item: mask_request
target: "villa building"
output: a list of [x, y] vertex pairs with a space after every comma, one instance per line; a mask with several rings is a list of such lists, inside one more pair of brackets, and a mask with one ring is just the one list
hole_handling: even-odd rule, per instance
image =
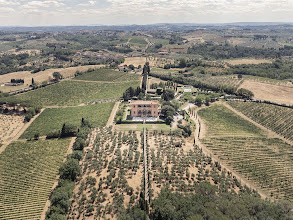
[[156, 101], [150, 101], [136, 100], [131, 102], [131, 117], [153, 117], [157, 118], [159, 115], [159, 102], [155, 100]]

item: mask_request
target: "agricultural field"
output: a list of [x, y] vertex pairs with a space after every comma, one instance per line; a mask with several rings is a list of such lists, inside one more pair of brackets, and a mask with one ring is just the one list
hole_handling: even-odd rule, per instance
[[4, 92], [8, 92], [24, 88], [28, 88], [31, 84], [32, 82], [32, 78], [34, 78], [35, 83], [39, 83], [40, 84], [44, 81], [48, 81], [53, 79], [53, 75], [51, 75], [55, 72], [60, 72], [61, 75], [65, 78], [74, 76], [75, 72], [78, 71], [87, 71], [89, 68], [96, 69], [103, 67], [105, 65], [87, 65], [85, 66], [81, 66], [56, 69], [49, 69], [36, 73], [32, 73], [29, 71], [25, 71], [9, 73], [9, 74], [0, 75], [0, 85], [5, 83], [10, 82], [11, 79], [24, 79], [24, 83], [23, 85], [15, 86], [0, 86], [0, 91]]
[[105, 126], [111, 113], [114, 103], [110, 102], [111, 103], [105, 103], [76, 107], [59, 108], [45, 109], [41, 114], [26, 130], [20, 138], [32, 138], [37, 132], [41, 136], [45, 136], [51, 132], [58, 130], [61, 130], [63, 123], [74, 125], [78, 127], [80, 125], [82, 118], [90, 122], [92, 126], [98, 127], [99, 126]]
[[16, 134], [20, 131], [24, 124], [24, 116], [16, 115], [14, 115], [0, 114], [0, 144], [3, 142], [11, 140]]
[[239, 88], [244, 88], [249, 90], [253, 92], [256, 99], [265, 100], [281, 104], [293, 105], [293, 87], [291, 86], [286, 86], [276, 85], [248, 80], [244, 80], [244, 81]]
[[115, 98], [120, 98], [127, 88], [131, 87], [135, 88], [140, 85], [139, 81], [115, 83], [86, 82], [69, 80], [67, 81], [63, 81], [59, 83], [22, 94], [12, 96], [0, 99], [0, 100], [11, 102], [28, 103], [36, 105], [51, 106], [74, 106], [79, 105], [83, 103], [87, 103], [93, 100], [99, 100]]
[[269, 129], [286, 138], [289, 140], [293, 141], [293, 109], [269, 104], [262, 103], [248, 102], [228, 102], [228, 104], [234, 108], [258, 123]]
[[96, 81], [101, 81], [116, 82], [120, 82], [131, 81], [140, 80], [141, 76], [137, 74], [123, 72], [119, 71], [115, 71], [110, 69], [99, 69], [92, 72], [88, 72], [81, 75], [75, 78], [75, 79], [79, 80]]
[[43, 140], [27, 142], [12, 142], [0, 156], [0, 219], [8, 220], [9, 219], [39, 219], [49, 196], [59, 168], [65, 157], [70, 140], [70, 139]]
[[292, 186], [293, 176], [292, 172], [293, 166], [292, 161], [293, 147], [279, 139], [266, 137], [265, 132], [246, 120], [242, 119], [237, 115], [223, 106], [214, 106], [202, 109], [197, 112], [202, 119], [206, 128], [206, 132], [205, 136], [202, 140], [203, 144], [216, 155], [223, 162], [232, 167], [234, 171], [242, 175], [259, 187], [270, 197], [277, 199], [284, 199], [292, 201], [293, 197], [293, 184]]
[[[72, 199], [73, 203], [67, 219], [81, 219], [86, 218], [91, 219], [106, 218], [115, 219], [120, 215], [125, 213], [127, 207], [137, 204], [143, 198], [145, 189], [144, 178], [144, 158], [142, 146], [142, 132], [133, 131], [123, 132], [112, 131], [108, 128], [97, 128], [92, 134], [91, 140], [95, 140], [92, 145], [85, 148], [85, 154], [82, 161], [82, 175], [77, 182]], [[191, 143], [184, 140], [169, 136], [157, 131], [147, 132], [147, 140], [149, 155], [147, 161], [149, 181], [147, 185], [149, 189], [149, 198], [151, 203], [157, 197], [159, 192], [163, 187], [168, 185], [170, 190], [182, 193], [189, 193], [194, 191], [199, 181], [200, 182], [208, 181], [222, 192], [234, 192], [245, 191], [245, 189], [235, 177], [217, 164], [212, 162], [210, 157], [203, 155], [202, 151]], [[183, 147], [175, 147], [175, 143], [179, 141]]]
[[264, 132], [259, 128], [237, 115], [223, 105], [214, 105], [199, 111], [198, 113], [200, 117], [204, 120], [206, 125], [208, 128], [206, 136], [211, 137], [232, 137], [236, 136], [241, 137], [257, 137], [262, 136]]
[[113, 219], [117, 213], [126, 208], [128, 204], [134, 204], [139, 198], [139, 194], [142, 190], [142, 184], [141, 180], [143, 175], [143, 154], [141, 144], [140, 132], [128, 132], [122, 133], [112, 132], [111, 129], [103, 128], [98, 128], [94, 133], [94, 144], [84, 149], [85, 153], [82, 163], [82, 174], [80, 179], [76, 184], [73, 197], [73, 203], [70, 210], [69, 219], [82, 219], [86, 216], [92, 219], [96, 219], [102, 217]]
[[[220, 191], [223, 190], [239, 192], [240, 188], [242, 188], [234, 177], [224, 169], [222, 169], [212, 162], [211, 157], [204, 155], [200, 149], [188, 140], [165, 135], [164, 135], [156, 131], [153, 132], [148, 132], [148, 137], [147, 141], [148, 145], [150, 158], [149, 163], [150, 189], [150, 196], [153, 200], [157, 196], [162, 187], [168, 185], [171, 190], [175, 192], [185, 193], [192, 192], [196, 184], [200, 182], [206, 181], [218, 187]], [[183, 147], [176, 147], [174, 143], [181, 143]]]
[[232, 59], [228, 60], [225, 60], [223, 61], [231, 65], [235, 65], [250, 64], [255, 64], [268, 63], [272, 63], [273, 61], [274, 60], [262, 59]]
[[145, 37], [138, 37], [132, 36], [129, 42], [129, 44], [136, 46], [146, 46], [147, 44], [147, 43], [144, 38]]
[[206, 84], [215, 87], [229, 87], [237, 89], [242, 83], [243, 81], [242, 79], [238, 79], [238, 77], [236, 76], [213, 76], [209, 77], [191, 77]]

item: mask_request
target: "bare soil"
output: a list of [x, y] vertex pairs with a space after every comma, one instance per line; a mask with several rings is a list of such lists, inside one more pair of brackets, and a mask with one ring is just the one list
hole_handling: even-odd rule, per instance
[[25, 116], [0, 114], [0, 143], [8, 141], [12, 139], [20, 130], [24, 125], [24, 117]]
[[248, 64], [255, 64], [268, 63], [272, 63], [273, 61], [274, 60], [262, 59], [237, 59], [233, 60], [225, 60], [225, 62], [231, 65], [235, 65]]
[[[23, 133], [31, 124], [44, 110], [45, 109], [42, 109], [39, 114], [35, 115], [29, 122], [25, 123], [22, 122], [22, 124], [20, 123], [18, 123], [18, 129], [11, 133], [11, 134], [8, 138], [8, 140], [6, 136], [6, 140], [7, 141], [3, 142], [3, 146], [0, 147], [0, 155], [12, 141], [15, 141], [19, 139], [19, 138]], [[15, 117], [14, 115], [13, 117]]]
[[253, 92], [256, 99], [265, 100], [278, 103], [281, 104], [293, 105], [293, 87], [277, 85], [274, 85], [266, 83], [252, 81], [248, 80], [244, 80], [244, 81], [239, 88], [244, 88], [249, 90]]

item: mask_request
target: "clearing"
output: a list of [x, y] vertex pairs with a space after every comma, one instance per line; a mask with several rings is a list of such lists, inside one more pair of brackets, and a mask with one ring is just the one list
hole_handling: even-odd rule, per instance
[[244, 81], [239, 88], [244, 88], [249, 90], [253, 92], [256, 99], [265, 100], [281, 104], [293, 105], [293, 87], [285, 86], [275, 85], [259, 82], [252, 81], [248, 80], [244, 80]]

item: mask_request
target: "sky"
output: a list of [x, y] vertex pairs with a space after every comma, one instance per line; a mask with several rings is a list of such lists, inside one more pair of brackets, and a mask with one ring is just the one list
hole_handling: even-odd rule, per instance
[[0, 26], [45, 26], [56, 25], [60, 26], [65, 25], [114, 25], [137, 24], [172, 23], [221, 23], [244, 22], [293, 22], [293, 0], [0, 0]]

